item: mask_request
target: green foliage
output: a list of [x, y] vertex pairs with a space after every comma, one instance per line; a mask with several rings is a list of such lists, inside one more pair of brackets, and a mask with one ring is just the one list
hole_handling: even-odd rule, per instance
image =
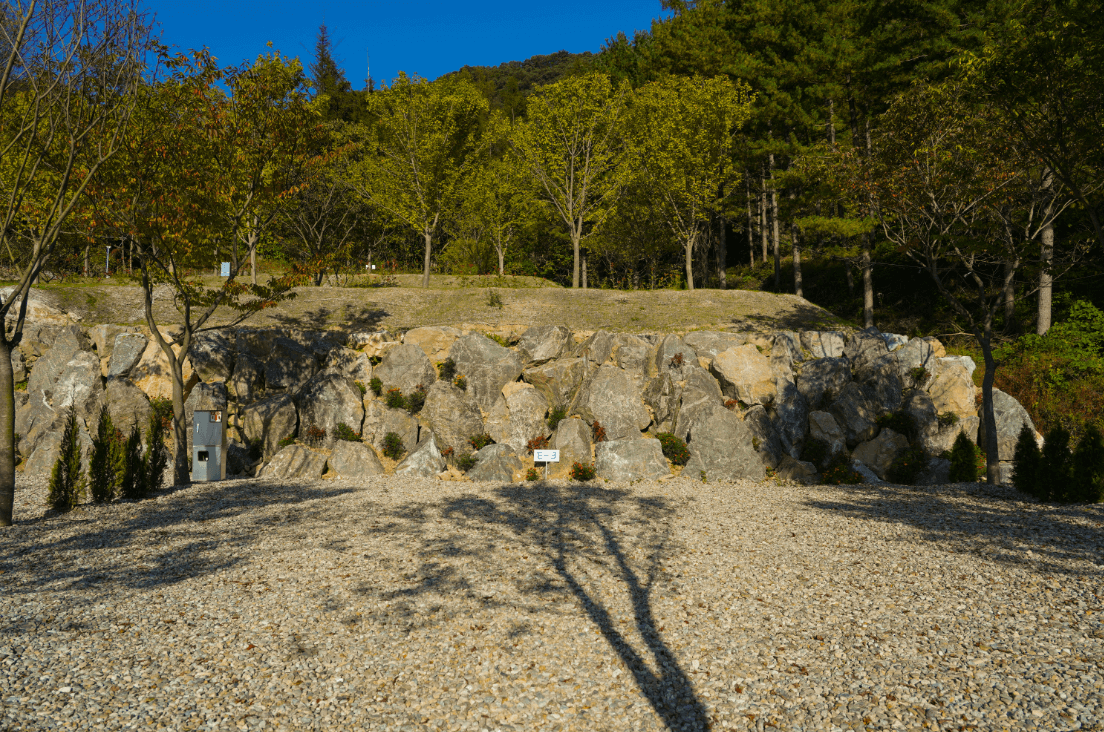
[[486, 336], [501, 346], [508, 348], [510, 345], [509, 341], [504, 337], [498, 334], [494, 333], [487, 333]]
[[879, 427], [884, 428], [888, 428], [906, 437], [910, 442], [915, 440], [918, 432], [914, 418], [902, 410], [894, 413], [883, 415], [877, 418], [876, 422]]
[[1076, 503], [1084, 502], [1096, 503], [1104, 499], [1104, 439], [1094, 424], [1087, 427], [1076, 449], [1070, 452], [1070, 435], [1060, 426], [1053, 427], [1047, 434], [1043, 450], [1039, 451], [1033, 430], [1025, 424], [1019, 435], [1014, 456], [1014, 484], [1016, 489], [1043, 502]]
[[405, 452], [405, 448], [400, 435], [394, 432], [389, 432], [384, 436], [382, 452], [385, 456], [393, 460], [399, 460]]
[[949, 458], [951, 463], [949, 477], [950, 482], [977, 482], [979, 473], [977, 464], [976, 445], [968, 438], [964, 432], [960, 432], [951, 449]]
[[1072, 472], [1072, 453], [1070, 447], [1070, 433], [1059, 424], [1046, 432], [1042, 453], [1042, 464], [1038, 476], [1037, 494], [1043, 501], [1069, 502], [1070, 497], [1070, 489], [1073, 477]]
[[1081, 502], [1098, 503], [1104, 500], [1104, 438], [1094, 424], [1090, 425], [1082, 436], [1073, 455], [1073, 477], [1069, 498], [1072, 502]]
[[457, 374], [457, 367], [454, 359], [450, 357], [438, 365], [439, 378], [443, 381], [450, 382], [454, 380]]
[[453, 381], [453, 385], [458, 389], [462, 391], [466, 391], [468, 385], [466, 378], [462, 375], [457, 375]]
[[502, 309], [504, 308], [504, 303], [500, 294], [494, 291], [489, 291], [486, 300], [487, 307]]
[[96, 503], [106, 503], [111, 501], [117, 493], [125, 471], [125, 457], [123, 447], [114, 427], [108, 409], [103, 406], [99, 417], [96, 434], [92, 440], [92, 448], [89, 461], [89, 488], [92, 501]]
[[145, 494], [144, 482], [145, 476], [141, 438], [141, 431], [136, 424], [125, 442], [123, 451], [124, 461], [124, 468], [118, 494], [122, 498], [132, 500], [142, 498]]
[[387, 407], [397, 409], [403, 409], [406, 405], [406, 400], [399, 389], [396, 388], [388, 390], [385, 401]]
[[550, 429], [554, 431], [560, 422], [567, 417], [567, 409], [561, 405], [557, 405], [552, 408], [547, 419], [547, 423]]
[[311, 447], [320, 447], [326, 437], [326, 430], [315, 425], [311, 424], [305, 430], [301, 436], [304, 444]]
[[150, 403], [152, 410], [152, 416], [160, 420], [164, 429], [167, 430], [171, 429], [174, 416], [172, 400], [167, 398], [151, 398]]
[[60, 443], [58, 458], [53, 468], [49, 485], [48, 504], [54, 511], [67, 512], [76, 507], [84, 493], [86, 482], [81, 463], [81, 452], [76, 412], [71, 410], [65, 422]]
[[1013, 485], [1019, 491], [1043, 501], [1048, 500], [1049, 496], [1040, 495], [1041, 484], [1042, 454], [1038, 447], [1034, 431], [1028, 424], [1024, 423], [1018, 437], [1013, 458]]
[[540, 476], [538, 470], [534, 467], [532, 467], [527, 470], [526, 475], [526, 480], [531, 482], [540, 480]]
[[660, 433], [655, 436], [660, 442], [664, 456], [674, 465], [684, 465], [690, 460], [690, 453], [684, 441], [680, 438], [671, 433]]
[[493, 439], [485, 433], [477, 435], [474, 435], [469, 438], [469, 441], [474, 450], [480, 450], [488, 445], [493, 444]]
[[146, 451], [143, 458], [143, 479], [141, 483], [141, 493], [137, 498], [144, 498], [158, 491], [163, 487], [165, 478], [164, 473], [169, 461], [170, 454], [166, 444], [166, 430], [162, 420], [151, 417], [147, 433]]
[[360, 392], [362, 396], [366, 395], [368, 390], [362, 381], [357, 380], [353, 382]]
[[824, 484], [829, 485], [855, 485], [860, 484], [864, 481], [862, 475], [850, 467], [846, 457], [841, 454], [831, 461], [821, 472], [821, 479]]
[[293, 435], [289, 435], [283, 438], [277, 442], [277, 448], [282, 449], [288, 447], [296, 443], [296, 437], [293, 433]]
[[381, 396], [383, 387], [381, 379], [377, 377], [373, 377], [368, 384], [370, 388], [377, 397]]
[[595, 468], [593, 464], [586, 464], [578, 462], [574, 462], [570, 472], [570, 476], [573, 480], [582, 482], [592, 480], [596, 474]]
[[357, 433], [344, 422], [339, 422], [334, 429], [334, 436], [337, 440], [353, 442], [361, 442], [361, 436]]
[[427, 391], [424, 385], [419, 384], [414, 391], [405, 397], [403, 403], [408, 412], [412, 415], [417, 414], [424, 406], [427, 394]]
[[922, 366], [917, 366], [909, 370], [909, 376], [914, 386], [918, 386], [923, 383], [928, 374], [928, 370]]
[[467, 454], [459, 455], [456, 459], [456, 465], [462, 472], [467, 472], [476, 466], [476, 458], [470, 453], [465, 453]]
[[526, 108], [526, 99], [538, 86], [556, 82], [566, 77], [586, 72], [594, 57], [594, 53], [586, 52], [576, 54], [565, 51], [561, 51], [548, 55], [536, 55], [522, 61], [510, 61], [494, 67], [476, 66], [465, 66], [452, 74], [467, 79], [481, 90], [488, 100], [492, 110], [497, 110], [511, 118], [523, 116]]
[[888, 479], [892, 482], [903, 485], [914, 485], [922, 472], [927, 468], [928, 459], [921, 446], [912, 446], [906, 450], [894, 460], [887, 472]]
[[14, 384], [14, 391], [21, 391], [25, 392], [27, 388], [27, 380], [22, 380]]
[[831, 456], [830, 445], [823, 440], [812, 438], [807, 438], [803, 446], [800, 459], [813, 464], [820, 468], [824, 467]]
[[950, 427], [958, 423], [959, 419], [958, 415], [953, 412], [944, 412], [937, 415], [937, 423], [942, 428]]

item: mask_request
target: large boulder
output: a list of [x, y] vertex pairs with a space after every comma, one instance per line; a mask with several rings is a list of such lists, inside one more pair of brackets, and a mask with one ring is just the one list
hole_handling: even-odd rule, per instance
[[684, 343], [695, 351], [700, 365], [707, 369], [717, 354], [734, 347], [744, 345], [747, 341], [746, 336], [742, 334], [729, 333], [710, 331], [697, 331], [687, 334], [683, 339]]
[[[65, 325], [81, 319], [77, 314], [60, 310], [51, 303], [51, 296], [41, 290], [31, 289], [27, 295], [27, 306], [25, 312], [25, 322], [29, 324], [40, 324]], [[0, 290], [0, 302], [6, 302], [19, 290], [14, 285]], [[7, 320], [9, 324], [16, 318], [20, 308], [18, 301], [8, 311]]]
[[851, 381], [850, 365], [846, 358], [825, 357], [806, 362], [794, 380], [798, 390], [813, 408], [824, 406], [834, 400], [841, 392], [844, 386]]
[[689, 371], [680, 391], [677, 409], [671, 418], [673, 434], [684, 440], [688, 438], [691, 427], [701, 414], [710, 410], [715, 406], [723, 406], [724, 401], [718, 383], [703, 369], [694, 366]]
[[98, 324], [88, 328], [88, 335], [92, 342], [97, 354], [101, 360], [110, 360], [116, 338], [120, 333], [133, 332], [131, 327], [108, 324]]
[[[769, 355], [770, 365], [776, 381], [776, 386], [783, 381], [793, 381], [795, 360], [793, 346], [796, 336], [790, 337], [792, 334], [788, 332], [779, 332], [775, 336]], [[798, 361], [801, 355], [798, 347]]]
[[355, 382], [359, 382], [367, 388], [371, 381], [373, 374], [373, 368], [369, 357], [363, 353], [341, 346], [331, 349], [327, 354], [323, 369], [324, 373], [333, 373], [346, 377]]
[[553, 325], [531, 326], [523, 334], [517, 345], [518, 352], [529, 366], [540, 365], [558, 358], [564, 354], [571, 343], [572, 337], [571, 331], [565, 327]]
[[447, 326], [429, 326], [411, 329], [404, 334], [402, 341], [404, 345], [414, 345], [421, 348], [431, 363], [437, 363], [445, 360], [448, 356], [450, 347], [454, 341], [462, 335], [458, 329]]
[[595, 467], [597, 476], [612, 481], [623, 482], [639, 480], [653, 480], [672, 474], [663, 453], [661, 443], [656, 439], [647, 438], [643, 439], [629, 438], [598, 443], [595, 448], [596, 458]]
[[422, 442], [395, 467], [395, 476], [414, 477], [434, 477], [446, 469], [447, 465], [437, 446], [431, 432], [429, 437]]
[[672, 378], [671, 373], [663, 373], [647, 382], [642, 393], [644, 402], [652, 411], [654, 425], [658, 432], [671, 432], [673, 428], [673, 418], [677, 414], [682, 391]]
[[49, 477], [59, 456], [62, 435], [60, 425], [58, 429], [42, 436], [35, 448], [29, 454], [23, 467], [23, 474], [27, 477]]
[[645, 407], [632, 377], [619, 368], [607, 365], [600, 368], [584, 387], [584, 392], [580, 397], [576, 411], [592, 426], [595, 421], [600, 422], [609, 440], [616, 440], [628, 437], [640, 438], [640, 432], [650, 424], [651, 416]]
[[471, 334], [455, 340], [450, 349], [450, 355], [456, 363], [458, 373], [463, 374], [475, 400], [482, 410], [489, 412], [501, 394], [502, 388], [508, 383], [516, 381], [522, 370], [522, 359], [517, 353], [501, 346], [490, 339], [478, 334]]
[[828, 445], [829, 455], [834, 456], [845, 451], [846, 447], [846, 438], [844, 432], [839, 426], [832, 414], [822, 411], [812, 411], [809, 416], [809, 439], [821, 441]]
[[105, 401], [114, 426], [126, 438], [135, 427], [142, 431], [147, 430], [152, 408], [149, 399], [138, 387], [125, 378], [108, 378], [105, 393]]
[[977, 415], [976, 400], [976, 389], [969, 371], [961, 362], [955, 359], [936, 359], [933, 374], [927, 390], [939, 415], [950, 411], [962, 419]]
[[261, 445], [263, 454], [266, 458], [273, 455], [279, 450], [278, 443], [285, 438], [296, 434], [298, 426], [298, 414], [291, 396], [282, 394], [255, 403], [244, 408], [241, 413], [242, 434], [249, 443]]
[[835, 331], [802, 331], [801, 336], [801, 343], [804, 350], [808, 352], [810, 357], [814, 359], [829, 358], [837, 358], [843, 356], [846, 343], [846, 337], [844, 333]]
[[276, 391], [296, 392], [314, 377], [318, 369], [317, 361], [313, 353], [296, 341], [286, 337], [279, 337], [274, 340], [271, 353], [261, 360], [264, 364], [264, 377], [266, 390], [270, 393]]
[[99, 361], [93, 353], [82, 351], [74, 356], [64, 368], [51, 388], [46, 389], [40, 396], [45, 396], [50, 406], [58, 413], [67, 413], [70, 409], [74, 410], [82, 423], [90, 429], [95, 429], [101, 409], [104, 405], [104, 391]]
[[762, 480], [765, 476], [764, 466], [752, 443], [752, 435], [742, 417], [723, 407], [715, 406], [707, 413], [703, 413], [691, 428], [689, 445], [691, 456], [683, 471], [683, 476], [696, 477], [703, 473], [708, 480]]
[[691, 365], [698, 366], [698, 356], [695, 350], [689, 346], [677, 335], [669, 334], [661, 339], [655, 350], [654, 363], [655, 373], [661, 373], [669, 369]]
[[917, 379], [913, 372], [919, 369], [924, 369], [925, 375], [931, 374], [936, 356], [931, 341], [921, 338], [915, 338], [910, 340], [895, 353], [898, 360], [899, 376], [903, 384], [912, 387], [922, 387], [927, 380], [926, 378]]
[[217, 331], [199, 333], [194, 336], [189, 351], [189, 356], [196, 373], [202, 382], [226, 382], [231, 376], [233, 372], [235, 351], [232, 343], [226, 335]]
[[710, 369], [720, 383], [721, 390], [726, 397], [740, 401], [747, 405], [761, 404], [768, 405], [773, 402], [776, 394], [774, 375], [768, 357], [762, 354], [755, 345], [749, 344], [731, 348], [716, 355]]
[[247, 354], [238, 352], [235, 361], [235, 367], [229, 384], [236, 401], [243, 403], [252, 403], [259, 395], [264, 373], [264, 365], [253, 357]]
[[420, 427], [417, 420], [404, 410], [389, 408], [377, 400], [365, 400], [365, 416], [362, 429], [362, 439], [370, 444], [382, 454], [386, 434], [393, 432], [399, 436], [405, 451], [410, 451], [419, 443]]
[[759, 456], [765, 467], [776, 468], [786, 453], [773, 423], [765, 407], [761, 405], [756, 405], [743, 412], [741, 416], [752, 435], [752, 445]]
[[583, 341], [574, 351], [575, 356], [584, 359], [588, 367], [604, 365], [611, 359], [615, 342], [615, 335], [606, 331], [601, 330], [594, 333]]
[[[168, 357], [155, 338], [150, 338], [138, 362], [127, 373], [131, 381], [151, 398], [171, 399], [173, 395], [173, 387], [172, 372]], [[184, 358], [181, 368], [185, 396], [199, 380], [193, 369], [190, 359]], [[172, 327], [160, 328], [162, 337], [166, 340], [175, 357], [179, 356], [181, 346], [178, 339], [179, 329]]]
[[871, 402], [863, 388], [854, 382], [850, 382], [841, 390], [840, 394], [832, 403], [828, 409], [844, 433], [848, 445], [853, 446], [873, 438], [877, 433], [876, 419], [878, 415], [876, 408]]
[[139, 362], [149, 345], [149, 340], [146, 336], [139, 333], [130, 333], [124, 332], [117, 335], [113, 343], [106, 376], [110, 378], [127, 376]]
[[492, 482], [512, 482], [521, 477], [527, 465], [508, 444], [491, 444], [472, 454], [477, 464], [465, 474], [470, 480]]
[[777, 477], [785, 481], [807, 485], [817, 484], [820, 476], [815, 465], [809, 462], [799, 460], [787, 455], [783, 457], [777, 469]]
[[336, 434], [338, 424], [343, 423], [356, 433], [361, 432], [364, 415], [363, 396], [352, 380], [345, 376], [334, 373], [323, 373], [313, 378], [295, 398], [298, 406], [300, 424], [304, 430], [312, 426], [324, 430], [326, 434], [321, 446], [331, 448], [337, 439]]
[[585, 376], [584, 360], [580, 358], [561, 359], [525, 370], [522, 375], [523, 379], [534, 386], [545, 398], [550, 405], [568, 410], [572, 407]]
[[16, 349], [10, 353], [10, 360], [12, 371], [13, 382], [18, 383], [27, 379], [28, 373], [24, 354], [20, 350]]
[[329, 471], [336, 473], [338, 477], [349, 479], [363, 479], [384, 474], [384, 468], [379, 458], [371, 447], [360, 442], [337, 441], [333, 446], [328, 462]]
[[851, 362], [855, 380], [863, 384], [872, 405], [879, 415], [896, 411], [901, 405], [903, 398], [903, 388], [897, 356], [889, 351], [885, 338], [876, 328], [871, 327], [854, 334], [849, 340], [845, 349], [845, 354]]
[[57, 380], [72, 359], [79, 353], [91, 350], [92, 342], [79, 326], [66, 326], [58, 331], [48, 349], [35, 362], [28, 380], [27, 391], [32, 397], [51, 387]]
[[510, 382], [503, 387], [502, 394], [491, 409], [486, 421], [486, 431], [496, 443], [509, 444], [516, 452], [521, 453], [526, 450], [528, 442], [534, 438], [547, 436], [549, 432], [545, 419], [548, 409], [547, 401], [532, 385], [522, 382]]
[[437, 380], [436, 370], [420, 346], [409, 344], [402, 344], [390, 350], [380, 363], [373, 370], [373, 376], [380, 379], [383, 385], [384, 393], [393, 389], [397, 389], [404, 394], [409, 394], [421, 388], [428, 390]]
[[437, 443], [441, 449], [452, 447], [457, 454], [468, 452], [470, 438], [485, 432], [483, 419], [479, 407], [469, 390], [462, 391], [453, 385], [439, 380], [429, 388], [424, 406], [420, 414], [421, 418], [427, 421], [437, 439]]
[[262, 468], [258, 476], [260, 478], [276, 480], [316, 480], [320, 479], [327, 465], [327, 459], [325, 455], [301, 445], [291, 445], [284, 448], [274, 456], [270, 462]]
[[[1036, 428], [1027, 411], [1014, 397], [994, 387], [993, 392], [993, 404], [996, 426], [999, 460], [1004, 461], [1012, 460], [1019, 434], [1025, 424], [1035, 433]], [[978, 444], [985, 448], [987, 435], [983, 419], [978, 430]]]
[[771, 411], [772, 422], [786, 452], [793, 457], [798, 457], [808, 429], [808, 402], [792, 381], [779, 380], [777, 386], [777, 395]]
[[910, 392], [904, 403], [902, 411], [911, 417], [917, 426], [918, 443], [929, 456], [936, 456], [951, 449], [960, 431], [964, 431], [973, 441], [978, 432], [979, 418], [975, 416], [961, 418], [951, 413], [950, 420], [945, 413], [943, 423], [939, 418], [939, 414], [931, 397], [926, 392], [915, 390]]
[[852, 454], [852, 460], [856, 460], [867, 466], [880, 478], [884, 480], [890, 467], [895, 459], [909, 447], [908, 438], [888, 428], [883, 428], [874, 439], [862, 443], [856, 447]]
[[649, 373], [649, 357], [652, 351], [652, 345], [643, 339], [629, 334], [617, 334], [615, 341], [614, 361], [617, 365], [637, 378], [645, 378]]
[[550, 478], [565, 478], [569, 476], [572, 466], [575, 462], [588, 465], [592, 463], [592, 430], [584, 421], [578, 418], [573, 417], [560, 421], [550, 441], [550, 449], [560, 450], [560, 462], [548, 464], [548, 473]]

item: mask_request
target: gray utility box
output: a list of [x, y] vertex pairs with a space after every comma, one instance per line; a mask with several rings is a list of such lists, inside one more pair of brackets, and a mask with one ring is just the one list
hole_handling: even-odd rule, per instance
[[215, 481], [224, 480], [226, 476], [226, 454], [227, 440], [225, 426], [225, 410], [206, 411], [197, 409], [193, 416], [192, 441], [192, 481]]

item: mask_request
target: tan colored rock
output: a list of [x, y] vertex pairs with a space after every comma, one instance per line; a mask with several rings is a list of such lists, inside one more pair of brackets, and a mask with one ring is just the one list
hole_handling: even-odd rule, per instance
[[550, 442], [550, 449], [560, 450], [560, 462], [548, 464], [548, 476], [552, 479], [569, 478], [573, 463], [577, 462], [588, 465], [592, 464], [594, 459], [592, 455], [592, 434], [591, 427], [582, 420], [576, 417], [571, 417], [560, 422]]
[[888, 470], [896, 458], [908, 448], [908, 438], [888, 428], [883, 428], [875, 438], [859, 445], [852, 454], [852, 459], [860, 462], [867, 466], [880, 478], [885, 479]]
[[794, 459], [788, 455], [784, 455], [777, 469], [777, 477], [785, 481], [808, 485], [816, 484], [820, 477], [815, 465], [809, 462]]
[[963, 419], [977, 415], [975, 396], [975, 387], [969, 372], [965, 366], [957, 362], [948, 363], [937, 361], [937, 370], [927, 390], [938, 414], [951, 412]]
[[726, 397], [739, 400], [748, 405], [759, 404], [767, 405], [773, 402], [776, 392], [775, 382], [770, 361], [755, 345], [748, 344], [730, 348], [716, 355], [712, 364], [711, 371], [717, 378], [720, 383], [722, 392]]
[[460, 330], [446, 326], [432, 326], [428, 327], [415, 328], [406, 332], [403, 338], [403, 345], [412, 344], [421, 347], [430, 361], [434, 364], [444, 361], [448, 356], [449, 349], [454, 341], [462, 335]]
[[[161, 348], [153, 338], [146, 346], [138, 363], [129, 372], [130, 380], [150, 398], [172, 398], [172, 378], [168, 359]], [[186, 358], [183, 363], [182, 372], [185, 396], [198, 381], [198, 377], [194, 372], [190, 360]], [[167, 341], [173, 336], [167, 328], [160, 328]], [[180, 345], [174, 343], [171, 348], [177, 355], [180, 351]]]
[[498, 444], [508, 444], [519, 454], [525, 453], [529, 440], [549, 435], [546, 419], [548, 404], [543, 395], [531, 385], [523, 382], [509, 382], [502, 389], [502, 394], [489, 413], [486, 422], [486, 431]]

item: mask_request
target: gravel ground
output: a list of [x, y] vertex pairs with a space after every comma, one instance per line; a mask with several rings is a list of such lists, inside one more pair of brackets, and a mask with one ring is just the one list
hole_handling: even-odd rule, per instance
[[150, 501], [81, 508], [65, 517], [44, 514], [42, 485], [18, 487], [15, 526], [0, 533], [0, 729], [166, 729], [760, 730], [911, 729], [1052, 730], [1104, 728], [1102, 594], [1104, 507], [1043, 507], [981, 485], [926, 488], [707, 484], [681, 479], [655, 484], [538, 484], [515, 486], [384, 478], [365, 484], [325, 481], [305, 485], [241, 480], [168, 491]]

